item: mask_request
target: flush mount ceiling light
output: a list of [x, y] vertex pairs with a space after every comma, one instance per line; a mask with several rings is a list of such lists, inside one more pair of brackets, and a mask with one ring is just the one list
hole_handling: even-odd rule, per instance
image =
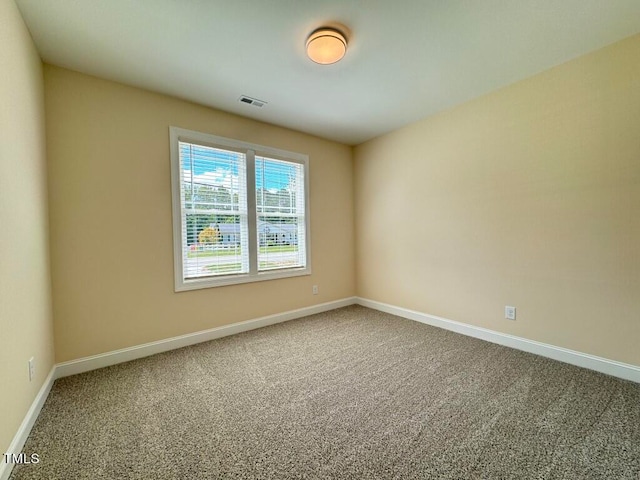
[[325, 27], [322, 27], [311, 33], [307, 40], [306, 44], [307, 54], [310, 59], [316, 63], [325, 65], [335, 63], [344, 57], [347, 47], [347, 41], [345, 35], [337, 29]]

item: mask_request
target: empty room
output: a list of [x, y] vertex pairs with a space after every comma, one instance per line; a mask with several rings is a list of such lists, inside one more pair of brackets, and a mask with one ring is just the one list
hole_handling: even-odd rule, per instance
[[640, 4], [637, 0], [405, 1], [203, 0], [0, 0], [0, 480], [61, 479], [636, 479], [640, 479]]

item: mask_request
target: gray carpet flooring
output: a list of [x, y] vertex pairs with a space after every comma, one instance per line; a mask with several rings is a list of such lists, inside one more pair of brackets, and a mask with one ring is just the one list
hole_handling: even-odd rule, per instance
[[57, 380], [23, 451], [40, 455], [41, 463], [15, 467], [11, 479], [317, 479], [640, 479], [640, 385], [360, 307], [353, 306], [78, 375]]

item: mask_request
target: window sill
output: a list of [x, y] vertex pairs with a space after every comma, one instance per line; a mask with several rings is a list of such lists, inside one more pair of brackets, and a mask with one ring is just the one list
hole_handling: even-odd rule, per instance
[[296, 268], [292, 269], [261, 272], [253, 275], [249, 274], [228, 275], [217, 277], [208, 277], [190, 280], [185, 280], [179, 279], [176, 283], [175, 288], [175, 292], [179, 292], [193, 290], [217, 287], [264, 281], [294, 277], [301, 276], [311, 275], [311, 268]]

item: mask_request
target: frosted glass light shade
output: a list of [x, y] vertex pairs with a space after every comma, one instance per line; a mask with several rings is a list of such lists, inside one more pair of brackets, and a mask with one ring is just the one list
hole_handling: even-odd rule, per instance
[[347, 46], [347, 42], [345, 36], [340, 32], [334, 29], [326, 28], [322, 28], [313, 32], [309, 37], [306, 44], [307, 54], [312, 61], [319, 64], [332, 64], [343, 58], [346, 52]]

